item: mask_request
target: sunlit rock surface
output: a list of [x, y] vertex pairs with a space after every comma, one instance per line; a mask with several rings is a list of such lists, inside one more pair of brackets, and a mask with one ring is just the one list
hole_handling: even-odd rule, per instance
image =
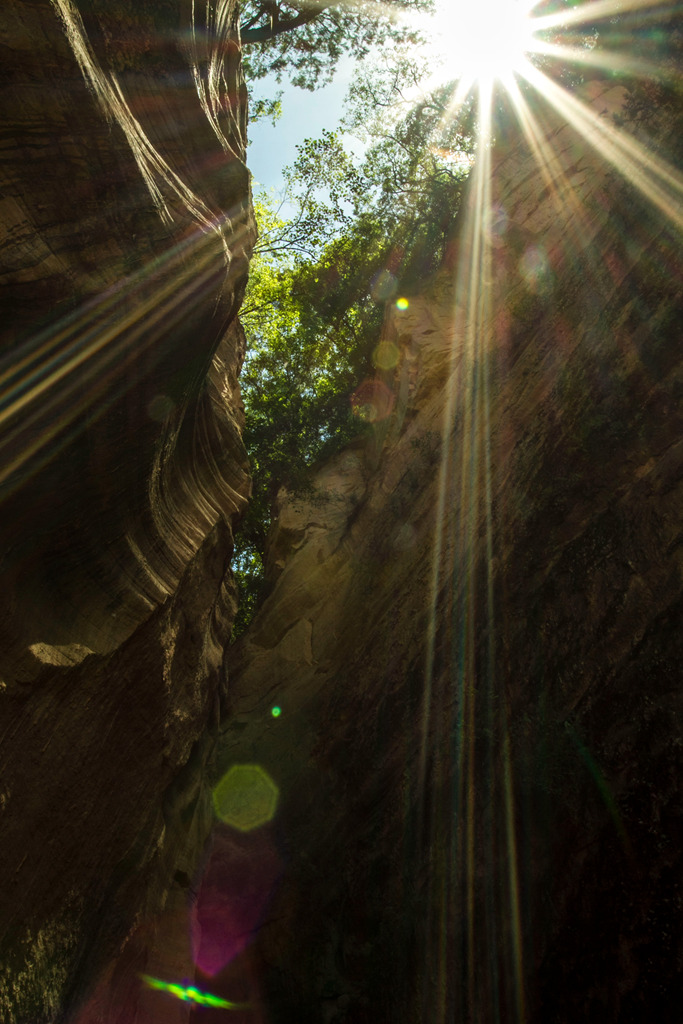
[[193, 966], [187, 922], [188, 885], [212, 818], [210, 796], [202, 782], [202, 769], [218, 722], [224, 685], [223, 654], [237, 603], [229, 571], [233, 523], [248, 499], [248, 467], [240, 436], [242, 411], [237, 380], [245, 341], [236, 319], [254, 232], [245, 159], [246, 102], [235, 32], [236, 6], [232, 1], [204, 4], [193, 27], [191, 4], [114, 0], [5, 0], [0, 17], [3, 144], [0, 156], [0, 344], [2, 401], [0, 443], [0, 719], [2, 736], [0, 790], [0, 1019], [18, 1024], [68, 1019], [84, 1023], [184, 1019], [188, 1005], [146, 1007], [139, 971], [189, 977]]
[[[230, 690], [216, 779], [234, 763], [260, 764], [280, 789], [278, 814], [263, 832], [275, 838], [287, 866], [252, 947], [212, 984], [246, 984], [265, 1019], [281, 1022], [478, 1022], [677, 1021], [681, 1006], [682, 848], [683, 483], [680, 240], [670, 223], [568, 126], [547, 115], [543, 125], [550, 162], [541, 168], [519, 135], [493, 153], [492, 216], [478, 217], [484, 179], [472, 178], [451, 265], [425, 292], [388, 312], [383, 343], [397, 347], [398, 367], [381, 378], [395, 396], [390, 416], [364, 402], [373, 432], [320, 469], [312, 496], [282, 493], [269, 556], [270, 593], [251, 627], [229, 654]], [[593, 100], [596, 113], [618, 107], [620, 94], [604, 90]]]

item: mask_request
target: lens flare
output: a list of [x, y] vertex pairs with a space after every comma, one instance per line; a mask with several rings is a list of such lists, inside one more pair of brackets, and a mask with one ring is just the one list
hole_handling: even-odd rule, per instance
[[[529, 370], [529, 389], [553, 388], [555, 368], [570, 354], [574, 328], [554, 304], [561, 275], [581, 267], [584, 309], [602, 309], [610, 277], [619, 285], [653, 242], [666, 237], [662, 252], [672, 251], [683, 227], [683, 177], [673, 160], [676, 117], [656, 109], [660, 86], [665, 103], [680, 105], [678, 42], [665, 43], [680, 8], [647, 0], [594, 0], [536, 16], [529, 5], [438, 2], [435, 26], [441, 66], [428, 85], [433, 88], [453, 82], [447, 117], [458, 118], [467, 97], [474, 96], [476, 156], [459, 212], [452, 287], [452, 344], [444, 357], [442, 443], [431, 557], [425, 682], [420, 710], [422, 741], [416, 772], [420, 806], [417, 833], [425, 835], [426, 856], [434, 866], [426, 885], [425, 904], [432, 928], [423, 953], [437, 980], [428, 1018], [441, 1022], [459, 1017], [449, 1010], [454, 961], [463, 966], [458, 998], [462, 1020], [504, 989], [506, 1012], [481, 1013], [482, 1019], [526, 1021], [534, 955], [527, 938], [528, 851], [520, 806], [519, 743], [504, 661], [506, 606], [497, 575], [504, 529], [500, 508], [509, 497], [504, 460], [498, 460], [497, 438], [511, 427], [504, 419], [519, 395], [501, 413], [499, 367], [509, 357], [529, 356], [534, 319], [549, 313], [545, 328], [555, 337], [535, 375]], [[578, 755], [590, 775], [627, 854], [630, 842], [608, 779], [579, 734], [566, 727]], [[609, 219], [620, 211], [613, 192], [642, 210], [642, 238], [620, 239]], [[444, 606], [449, 612], [451, 670], [442, 671]], [[443, 748], [434, 749], [440, 735], [446, 737], [442, 765], [433, 767]], [[508, 13], [524, 18], [517, 28], [505, 19]], [[444, 705], [454, 708], [444, 725]], [[671, 277], [681, 277], [672, 260]]]
[[395, 368], [399, 360], [399, 350], [397, 346], [389, 341], [382, 341], [375, 349], [373, 353], [373, 361], [375, 366], [381, 370], [390, 370]]
[[142, 979], [148, 987], [159, 991], [163, 991], [181, 1001], [191, 1003], [197, 1006], [203, 1006], [212, 1008], [238, 1010], [248, 1008], [249, 1004], [237, 1003], [200, 990], [194, 986], [168, 982], [146, 975], [141, 975]]
[[371, 295], [374, 300], [379, 302], [391, 299], [396, 293], [398, 286], [398, 282], [395, 276], [389, 270], [381, 270], [373, 279], [371, 283]]
[[374, 423], [386, 419], [392, 412], [395, 401], [395, 397], [392, 391], [380, 380], [365, 380], [356, 390], [351, 397], [351, 407], [353, 415], [359, 419], [369, 423]]
[[247, 832], [268, 822], [274, 817], [279, 794], [278, 788], [265, 770], [260, 765], [234, 765], [224, 776], [213, 791], [213, 803], [217, 817], [223, 822], [241, 831]]
[[252, 829], [246, 832], [219, 824], [213, 831], [206, 864], [196, 887], [197, 896], [190, 924], [193, 961], [204, 977], [215, 977], [245, 952], [257, 935], [284, 869], [284, 865], [269, 829]]

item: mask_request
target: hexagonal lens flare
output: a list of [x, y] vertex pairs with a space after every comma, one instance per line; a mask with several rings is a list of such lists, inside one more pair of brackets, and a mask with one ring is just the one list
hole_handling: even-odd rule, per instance
[[216, 814], [221, 821], [245, 833], [272, 820], [276, 810], [279, 793], [278, 787], [260, 765], [233, 765], [215, 787], [213, 793], [213, 803]]

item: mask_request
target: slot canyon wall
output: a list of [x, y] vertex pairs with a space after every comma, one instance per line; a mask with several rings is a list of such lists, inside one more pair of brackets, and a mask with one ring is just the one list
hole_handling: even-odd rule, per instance
[[191, 4], [97, 0], [6, 0], [0, 18], [3, 143], [0, 159], [0, 286], [2, 359], [0, 665], [0, 1018], [8, 1024], [149, 1020], [140, 971], [164, 977], [191, 976], [188, 939], [159, 941], [159, 912], [185, 906], [187, 886], [213, 820], [202, 768], [216, 731], [225, 688], [223, 657], [237, 603], [229, 568], [233, 526], [250, 493], [248, 464], [241, 440], [242, 409], [237, 379], [244, 354], [244, 337], [236, 318], [255, 232], [246, 164], [246, 95], [239, 62], [235, 2], [207, 3], [194, 18]]
[[[681, 473], [680, 238], [667, 216], [644, 199], [567, 124], [541, 110], [546, 164], [517, 136], [492, 153], [491, 218], [479, 218], [487, 161], [472, 178], [448, 266], [404, 309], [389, 309], [383, 335], [385, 373], [364, 384], [359, 408], [372, 428], [318, 471], [309, 494], [281, 494], [268, 554], [269, 595], [244, 637], [227, 648], [236, 597], [229, 569], [233, 529], [250, 491], [237, 378], [245, 347], [237, 313], [254, 233], [244, 157], [246, 107], [231, 0], [201, 7], [215, 22], [191, 27], [192, 4], [102, 0], [5, 0], [0, 78], [8, 143], [1, 151], [2, 371], [0, 746], [0, 1017], [12, 1024], [152, 1024], [187, 1021], [286, 1024], [470, 1022], [678, 1021], [681, 1002]], [[215, 822], [210, 792], [236, 764], [276, 784], [278, 810], [268, 823], [244, 832]], [[142, 982], [141, 976], [190, 981], [238, 1006], [195, 1006]], [[589, 99], [607, 122], [621, 95], [605, 88]]]
[[[215, 779], [235, 763], [258, 764], [279, 787], [279, 812], [254, 850], [249, 883], [255, 887], [275, 847], [285, 868], [241, 970], [259, 981], [265, 1019], [281, 1022], [478, 1022], [677, 1021], [681, 1008], [682, 648], [683, 455], [680, 237], [665, 208], [658, 212], [575, 129], [538, 104], [545, 147], [534, 152], [521, 134], [499, 143], [489, 180], [484, 157], [473, 173], [450, 266], [404, 309], [389, 307], [378, 362], [397, 366], [364, 385], [360, 405], [373, 431], [320, 468], [309, 495], [282, 493], [268, 557], [269, 594], [247, 632], [228, 653], [230, 684]], [[585, 96], [608, 136], [624, 94], [616, 88], [591, 85]], [[217, 839], [214, 863], [243, 868], [244, 851]], [[492, 217], [479, 216], [490, 179]]]

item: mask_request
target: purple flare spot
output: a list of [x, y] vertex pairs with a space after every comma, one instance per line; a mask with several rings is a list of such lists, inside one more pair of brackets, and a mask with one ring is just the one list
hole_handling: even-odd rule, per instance
[[205, 975], [214, 976], [243, 951], [253, 939], [264, 914], [283, 866], [268, 828], [246, 833], [238, 833], [220, 825], [214, 832], [208, 861], [199, 886], [192, 931], [192, 945], [195, 964]]

